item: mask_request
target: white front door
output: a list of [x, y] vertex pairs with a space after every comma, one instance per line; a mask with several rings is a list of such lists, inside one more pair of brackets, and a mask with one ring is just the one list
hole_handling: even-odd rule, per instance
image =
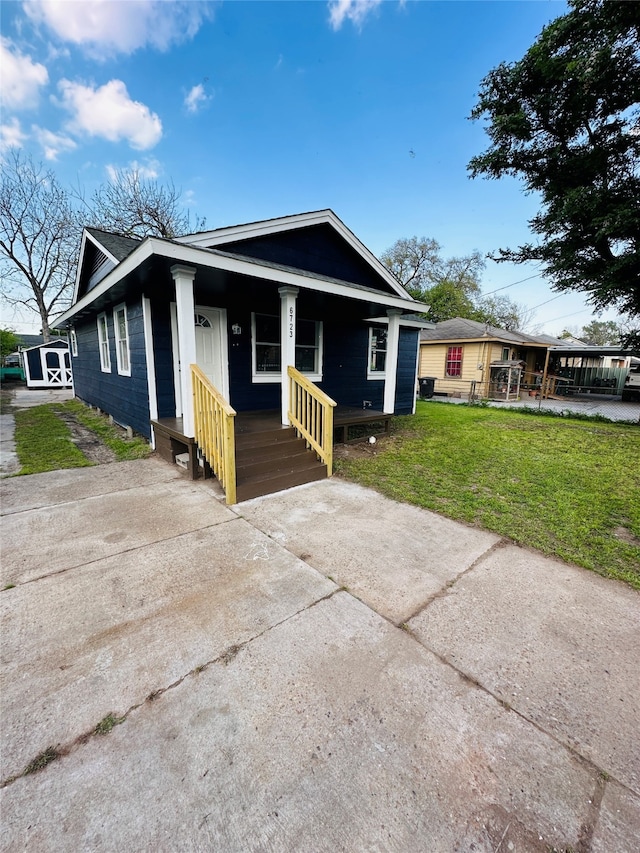
[[222, 309], [196, 306], [195, 313], [196, 360], [197, 364], [224, 398], [228, 401], [228, 368], [226, 322], [226, 311]]

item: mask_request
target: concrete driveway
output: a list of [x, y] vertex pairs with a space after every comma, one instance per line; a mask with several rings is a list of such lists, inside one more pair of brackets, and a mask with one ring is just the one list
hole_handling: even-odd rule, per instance
[[226, 508], [211, 483], [187, 481], [178, 470], [152, 459], [1, 481], [2, 498], [2, 850], [75, 851], [521, 851], [637, 851], [640, 837], [640, 682], [638, 678], [639, 595], [623, 586], [425, 511], [396, 504], [366, 489], [334, 479]]

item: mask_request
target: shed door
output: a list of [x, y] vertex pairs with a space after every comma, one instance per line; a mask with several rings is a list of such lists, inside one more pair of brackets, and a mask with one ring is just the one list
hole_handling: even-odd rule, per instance
[[195, 312], [196, 362], [201, 369], [224, 398], [228, 400], [228, 372], [226, 322], [226, 310], [197, 306]]
[[71, 369], [68, 350], [44, 348], [40, 350], [40, 356], [42, 365], [43, 379], [42, 384], [49, 386], [60, 387], [66, 387], [71, 386], [72, 382]]

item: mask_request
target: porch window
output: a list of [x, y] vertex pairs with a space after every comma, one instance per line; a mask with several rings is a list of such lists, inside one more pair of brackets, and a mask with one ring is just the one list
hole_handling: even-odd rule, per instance
[[[275, 315], [253, 314], [252, 318], [253, 366], [253, 380], [259, 382], [280, 381], [281, 369], [280, 317]], [[296, 322], [296, 341], [295, 368], [316, 382], [321, 380], [322, 348], [322, 323], [298, 318]]]
[[320, 380], [321, 348], [321, 322], [298, 319], [296, 326], [296, 342], [295, 367], [310, 378]]
[[387, 348], [387, 327], [377, 326], [371, 326], [369, 332], [369, 342], [368, 365], [367, 377], [370, 379], [385, 379]]
[[280, 320], [277, 316], [258, 314], [253, 314], [254, 332], [253, 336], [254, 348], [254, 374], [261, 376], [266, 376], [270, 374], [280, 376], [281, 368]]
[[128, 327], [126, 310], [126, 306], [123, 304], [114, 308], [114, 325], [116, 344], [116, 351], [117, 369], [119, 375], [131, 376]]
[[73, 357], [77, 357], [78, 355], [77, 337], [75, 329], [70, 329], [70, 341], [71, 353]]
[[453, 346], [448, 348], [447, 352], [445, 373], [447, 377], [461, 377], [462, 357], [463, 346]]
[[108, 325], [107, 318], [105, 313], [100, 313], [97, 318], [97, 324], [99, 345], [99, 349], [101, 368], [102, 372], [111, 372], [111, 367], [108, 334]]

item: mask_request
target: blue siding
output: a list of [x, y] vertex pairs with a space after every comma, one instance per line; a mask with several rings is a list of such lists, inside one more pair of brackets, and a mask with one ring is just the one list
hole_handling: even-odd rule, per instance
[[323, 381], [318, 385], [339, 404], [361, 408], [364, 400], [370, 401], [373, 408], [380, 410], [383, 406], [384, 380], [367, 380], [367, 370], [369, 327], [361, 323], [355, 326], [350, 324], [339, 324], [329, 320], [324, 322], [324, 366]]
[[[280, 314], [280, 299], [276, 292], [276, 298], [250, 307], [252, 309], [228, 309], [229, 373], [230, 404], [239, 412], [280, 409], [280, 382], [272, 383], [253, 383], [252, 374], [251, 310], [259, 313]], [[235, 323], [242, 328], [242, 334], [236, 337], [232, 333], [231, 328]]]
[[401, 327], [400, 331], [395, 400], [394, 404], [395, 414], [412, 414], [416, 390], [415, 386], [416, 374], [417, 351], [419, 330]]
[[169, 301], [151, 303], [152, 330], [155, 358], [155, 371], [158, 413], [159, 418], [175, 416], [175, 390], [174, 385], [170, 309]]
[[149, 404], [143, 318], [141, 299], [127, 305], [131, 371], [131, 376], [122, 376], [117, 373], [117, 368], [112, 308], [106, 311], [108, 325], [111, 365], [111, 373], [101, 372], [98, 344], [97, 322], [95, 318], [76, 327], [78, 355], [72, 359], [75, 392], [78, 397], [110, 414], [117, 423], [130, 427], [150, 439]]
[[389, 293], [395, 292], [358, 252], [354, 249], [327, 223], [220, 245], [216, 248], [253, 258], [257, 258], [289, 266], [346, 281], [373, 287]]

